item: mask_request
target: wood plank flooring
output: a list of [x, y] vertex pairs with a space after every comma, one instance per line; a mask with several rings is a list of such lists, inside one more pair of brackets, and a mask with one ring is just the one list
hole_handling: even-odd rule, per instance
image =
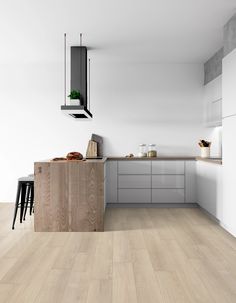
[[33, 218], [27, 216], [27, 221], [22, 224], [16, 223], [16, 229], [12, 232], [11, 225], [14, 205], [1, 203], [0, 208], [0, 303], [7, 303], [68, 303], [166, 303], [236, 303], [236, 239], [226, 232], [199, 209], [184, 208], [158, 209], [145, 208], [131, 209], [107, 209], [105, 220], [105, 233], [33, 233]]

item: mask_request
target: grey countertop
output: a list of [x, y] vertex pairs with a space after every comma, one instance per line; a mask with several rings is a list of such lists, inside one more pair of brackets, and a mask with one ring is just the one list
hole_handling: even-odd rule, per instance
[[156, 157], [107, 157], [108, 160], [114, 160], [121, 161], [134, 160], [138, 161], [139, 160], [143, 161], [148, 160], [146, 161], [155, 160], [188, 160], [194, 160], [197, 158], [193, 156], [158, 156]]
[[211, 163], [218, 164], [222, 165], [222, 158], [204, 158], [193, 156], [158, 156], [153, 158], [145, 157], [144, 158], [138, 157], [122, 157], [116, 156], [118, 157], [113, 156], [109, 156], [108, 155], [107, 160], [126, 161], [141, 161], [150, 160], [154, 161], [163, 160], [177, 160], [192, 161], [190, 160], [202, 161]]

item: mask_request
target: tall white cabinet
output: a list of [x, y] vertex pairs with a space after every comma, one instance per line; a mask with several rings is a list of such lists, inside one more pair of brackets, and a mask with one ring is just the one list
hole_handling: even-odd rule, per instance
[[222, 85], [223, 102], [222, 106], [222, 114], [223, 118], [225, 118], [236, 114], [236, 61], [236, 48], [235, 50], [228, 54], [223, 60], [223, 64]]
[[223, 106], [223, 120], [222, 143], [223, 165], [223, 216], [222, 220], [225, 228], [235, 236], [236, 236], [236, 180], [235, 176], [236, 166], [236, 142], [235, 138], [236, 130], [236, 49], [229, 53], [223, 60], [223, 75], [222, 84]]

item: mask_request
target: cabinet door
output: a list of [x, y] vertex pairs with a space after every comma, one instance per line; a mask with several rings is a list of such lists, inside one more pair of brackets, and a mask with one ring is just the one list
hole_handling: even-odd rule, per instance
[[195, 203], [197, 202], [196, 197], [196, 188], [197, 184], [196, 175], [196, 161], [186, 161], [185, 164], [185, 202], [190, 203]]
[[213, 127], [222, 125], [222, 76], [219, 76], [204, 86], [204, 121], [206, 126], [209, 127]]
[[184, 188], [184, 182], [185, 184], [184, 175], [153, 175], [152, 178], [152, 188]]
[[119, 161], [118, 164], [118, 173], [121, 174], [151, 174], [151, 161], [145, 160], [144, 161], [140, 160], [136, 161], [132, 160], [128, 160], [124, 161]]
[[222, 209], [222, 219], [223, 223], [231, 233], [233, 233], [236, 238], [236, 179], [235, 175], [236, 169], [236, 163], [235, 159], [236, 151], [236, 142], [235, 138], [236, 122], [236, 117], [230, 117], [232, 118], [227, 118], [223, 120], [223, 165], [222, 169], [223, 173], [222, 183], [223, 189], [222, 198], [223, 202]]
[[152, 189], [152, 203], [184, 203], [185, 198], [184, 197], [184, 189]]
[[217, 218], [221, 220], [222, 218], [222, 198], [221, 169], [222, 169], [221, 165], [199, 161], [197, 161], [197, 201], [200, 206], [212, 215]]
[[122, 203], [151, 203], [151, 189], [120, 189], [118, 190], [119, 202]]
[[155, 160], [157, 161], [152, 161], [152, 174], [184, 174], [184, 161], [171, 161]]
[[201, 207], [214, 216], [216, 216], [216, 180], [214, 172], [214, 164], [206, 163], [200, 161], [197, 163], [198, 191], [198, 202]]
[[117, 181], [118, 183], [117, 174], [117, 161], [107, 161], [106, 166], [106, 203], [116, 203], [117, 201]]
[[217, 126], [221, 126], [222, 124], [222, 99], [220, 99], [213, 101], [211, 104], [211, 113], [212, 125], [216, 127]]
[[150, 190], [151, 186], [151, 175], [119, 175], [118, 178], [118, 187], [121, 188], [149, 188]]
[[228, 54], [223, 60], [223, 66], [222, 81], [222, 85], [223, 105], [222, 103], [223, 109], [223, 118], [228, 116], [235, 115], [236, 115], [236, 87], [235, 83], [236, 73], [236, 48], [235, 50]]

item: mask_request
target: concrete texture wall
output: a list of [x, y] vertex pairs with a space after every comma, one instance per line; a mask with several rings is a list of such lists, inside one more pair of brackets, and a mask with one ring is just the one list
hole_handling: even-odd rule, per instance
[[216, 52], [204, 65], [204, 83], [205, 85], [216, 78], [222, 74], [222, 61], [224, 54], [224, 48], [222, 48]]
[[209, 82], [213, 80], [222, 74], [222, 61], [223, 57], [230, 53], [232, 51], [236, 48], [236, 14], [234, 14], [224, 27], [224, 33], [223, 35], [224, 39], [223, 43], [223, 47], [214, 54], [204, 65], [204, 83], [205, 85]]
[[233, 15], [233, 16], [227, 23], [224, 27], [224, 56], [225, 56], [230, 53], [230, 52], [236, 48], [236, 14]]

